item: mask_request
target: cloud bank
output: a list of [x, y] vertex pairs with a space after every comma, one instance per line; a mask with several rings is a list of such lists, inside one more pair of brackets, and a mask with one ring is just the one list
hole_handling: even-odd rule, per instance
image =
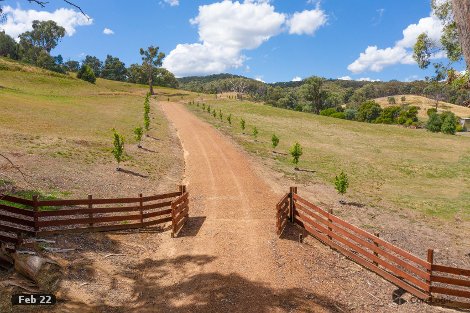
[[164, 61], [163, 66], [178, 76], [195, 75], [201, 75], [224, 72], [229, 69], [242, 67], [247, 58], [243, 53], [244, 50], [254, 50], [271, 38], [285, 31], [291, 34], [302, 34], [313, 35], [327, 20], [327, 16], [320, 8], [294, 13], [290, 18], [287, 14], [276, 12], [275, 7], [265, 0], [247, 0], [243, 2], [226, 0], [212, 4], [200, 6], [198, 15], [189, 22], [198, 27], [199, 42], [179, 44], [168, 55]]

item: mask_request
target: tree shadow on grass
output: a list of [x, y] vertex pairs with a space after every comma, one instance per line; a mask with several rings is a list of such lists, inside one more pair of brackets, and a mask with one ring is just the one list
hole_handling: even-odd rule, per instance
[[125, 173], [130, 175], [139, 177], [143, 178], [147, 178], [149, 177], [148, 175], [144, 175], [130, 170], [122, 169], [122, 168], [118, 171], [124, 173]]
[[68, 302], [60, 304], [62, 310], [73, 312], [78, 311], [82, 313], [95, 312], [118, 313], [137, 312], [141, 313], [166, 312], [178, 313], [189, 312], [254, 312], [258, 313], [277, 312], [343, 312], [347, 311], [345, 306], [331, 298], [302, 290], [298, 288], [283, 288], [275, 289], [263, 283], [250, 280], [237, 274], [222, 274], [218, 272], [206, 272], [202, 270], [194, 274], [194, 267], [201, 267], [214, 261], [216, 257], [205, 255], [194, 256], [184, 255], [170, 259], [156, 260], [147, 259], [138, 264], [129, 267], [122, 275], [133, 285], [130, 298], [134, 300], [121, 305], [113, 305], [106, 301], [100, 301], [100, 304]]

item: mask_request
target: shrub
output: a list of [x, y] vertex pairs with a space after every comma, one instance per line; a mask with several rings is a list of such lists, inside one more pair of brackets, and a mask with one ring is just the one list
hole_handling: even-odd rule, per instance
[[209, 104], [207, 107], [207, 113], [210, 113], [211, 111], [211, 107]]
[[326, 109], [325, 109], [321, 111], [320, 110], [320, 115], [325, 116], [331, 116], [333, 114], [337, 113], [337, 110], [334, 108], [328, 108]]
[[412, 122], [418, 122], [418, 118], [417, 116], [419, 108], [415, 106], [406, 106], [402, 108], [398, 119], [399, 124], [406, 124], [408, 120], [412, 119]]
[[289, 151], [293, 159], [292, 160], [293, 163], [297, 165], [299, 162], [299, 160], [303, 153], [303, 150], [301, 146], [297, 141], [290, 149]]
[[221, 122], [223, 119], [223, 114], [221, 110], [219, 110], [219, 116]]
[[365, 102], [361, 104], [358, 110], [357, 117], [358, 121], [368, 122], [370, 123], [375, 121], [380, 115], [382, 111], [382, 109], [379, 104], [377, 104], [374, 100], [370, 100]]
[[78, 78], [83, 80], [94, 84], [96, 81], [96, 77], [92, 69], [87, 65], [82, 65], [77, 74], [77, 78]]
[[406, 100], [406, 96], [402, 96], [401, 99], [402, 102], [405, 102]]
[[232, 116], [230, 113], [227, 117], [227, 120], [230, 126], [232, 123]]
[[387, 99], [389, 104], [393, 105], [396, 104], [396, 100], [395, 97], [388, 97], [388, 99]]
[[202, 109], [205, 110], [205, 103], [202, 104]]
[[348, 120], [355, 120], [357, 116], [357, 110], [353, 109], [346, 109], [344, 113], [345, 114], [345, 118]]
[[134, 132], [135, 138], [138, 143], [138, 147], [141, 148], [141, 142], [143, 135], [143, 128], [141, 127], [136, 127], [134, 130]]
[[276, 136], [276, 134], [273, 134], [271, 139], [272, 143], [272, 147], [275, 149], [278, 145], [280, 140], [279, 137]]
[[431, 108], [427, 110], [427, 116], [429, 117], [433, 114], [437, 114], [437, 112], [438, 112], [436, 108]]
[[430, 115], [429, 119], [426, 124], [426, 129], [432, 132], [439, 132], [441, 131], [442, 121], [441, 116], [438, 114], [434, 113]]
[[454, 135], [456, 131], [457, 125], [458, 124], [457, 119], [454, 113], [450, 112], [447, 111], [442, 114], [441, 119], [442, 119], [441, 132], [446, 134], [450, 134]]
[[217, 114], [215, 108], [214, 108], [212, 112], [213, 117], [216, 118], [217, 116]]
[[339, 175], [335, 177], [335, 181], [334, 184], [335, 184], [335, 188], [340, 195], [342, 195], [346, 193], [347, 189], [349, 186], [349, 180], [347, 174], [346, 174], [342, 171]]
[[147, 93], [146, 97], [144, 101], [144, 126], [146, 131], [148, 131], [150, 128], [150, 93]]
[[245, 129], [246, 123], [244, 119], [243, 118], [240, 120], [240, 125], [243, 132]]
[[331, 113], [330, 117], [342, 119], [345, 119], [345, 113], [343, 112], [337, 112], [332, 114]]
[[464, 126], [463, 127], [460, 123], [458, 124], [457, 124], [456, 128], [456, 132], [465, 132], [466, 130]]
[[383, 110], [377, 120], [378, 123], [391, 124], [396, 123], [401, 110], [402, 109], [398, 106], [391, 106], [384, 109]]
[[257, 126], [253, 127], [253, 129], [252, 133], [255, 139], [256, 139], [259, 133], [257, 127], [255, 127]]
[[113, 149], [112, 151], [113, 155], [116, 160], [118, 164], [117, 170], [119, 171], [120, 169], [120, 162], [121, 162], [123, 158], [124, 148], [124, 140], [123, 136], [118, 133], [113, 128], [114, 136]]

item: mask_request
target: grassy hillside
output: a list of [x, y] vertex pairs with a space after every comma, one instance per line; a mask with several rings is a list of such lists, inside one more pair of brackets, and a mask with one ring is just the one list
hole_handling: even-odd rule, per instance
[[[431, 99], [425, 97], [413, 95], [405, 95], [406, 101], [402, 103], [400, 100], [403, 95], [394, 96], [396, 101], [396, 105], [406, 104], [416, 106], [420, 108], [418, 115], [419, 119], [427, 120], [427, 110], [431, 108], [435, 108], [435, 101]], [[470, 108], [465, 107], [456, 105], [449, 103], [440, 101], [438, 104], [438, 111], [441, 112], [446, 111], [450, 111], [460, 117], [470, 117]], [[391, 106], [388, 102], [388, 97], [382, 97], [375, 100], [383, 107]]]
[[[249, 151], [261, 156], [274, 168], [295, 179], [300, 183], [322, 183], [332, 186], [335, 176], [343, 170], [350, 176], [350, 197], [354, 200], [394, 210], [411, 209], [434, 216], [449, 219], [456, 217], [470, 221], [470, 138], [430, 133], [423, 130], [412, 130], [395, 126], [370, 124], [349, 121], [280, 109], [260, 104], [226, 100], [209, 100], [205, 102], [223, 112], [224, 118], [223, 122], [194, 105], [188, 106], [196, 113], [232, 136]], [[290, 146], [297, 141], [303, 146], [303, 154], [299, 167], [316, 172], [302, 172], [294, 171], [289, 157], [272, 153], [271, 136], [274, 132], [281, 138], [277, 151], [288, 152]], [[241, 133], [240, 118], [245, 118], [247, 125], [246, 134]], [[254, 125], [259, 129], [258, 140], [254, 140], [251, 134]], [[232, 127], [229, 126], [225, 118], [231, 112], [233, 118]]]
[[[96, 85], [69, 76], [50, 72], [4, 59], [0, 59], [0, 151], [13, 158], [16, 156], [23, 169], [38, 176], [44, 171], [54, 176], [51, 180], [59, 180], [60, 172], [72, 169], [95, 172], [96, 176], [106, 181], [106, 175], [114, 174], [115, 162], [111, 153], [112, 145], [112, 128], [116, 129], [125, 136], [127, 156], [123, 167], [157, 180], [169, 173], [176, 162], [171, 156], [174, 152], [171, 147], [175, 145], [171, 140], [169, 124], [152, 100], [152, 109], [151, 136], [159, 140], [145, 139], [144, 146], [152, 150], [152, 152], [137, 149], [133, 133], [134, 128], [143, 124], [143, 102], [147, 90], [146, 86], [97, 79]], [[179, 91], [158, 88], [157, 92], [163, 97], [179, 94]], [[56, 184], [50, 183], [55, 188], [75, 188], [72, 183], [61, 182]], [[69, 180], [81, 180], [78, 176]], [[79, 190], [86, 185], [75, 186]], [[40, 186], [49, 189], [45, 183]]]

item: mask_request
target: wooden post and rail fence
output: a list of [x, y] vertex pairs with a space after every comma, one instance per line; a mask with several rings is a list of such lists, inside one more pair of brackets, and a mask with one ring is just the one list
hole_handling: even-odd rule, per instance
[[[332, 210], [327, 211], [306, 200], [298, 195], [296, 187], [291, 187], [290, 192], [284, 195], [277, 205], [276, 223], [277, 235], [281, 236], [288, 223], [292, 223], [307, 231], [310, 235], [364, 267], [420, 299], [425, 301], [444, 305], [470, 308], [470, 269], [464, 269], [436, 264], [434, 260], [434, 250], [428, 249], [426, 260], [412, 254], [380, 238], [379, 234], [372, 234], [360, 228], [349, 223], [333, 214]], [[435, 294], [441, 295], [437, 298]]]
[[135, 198], [100, 199], [89, 195], [87, 199], [69, 200], [40, 200], [36, 195], [30, 200], [7, 195], [0, 195], [0, 243], [20, 245], [22, 238], [33, 237], [73, 232], [98, 231], [107, 231], [131, 229], [153, 226], [170, 222], [172, 223], [172, 237], [176, 236], [181, 230], [189, 218], [189, 194], [186, 190], [186, 186], [180, 186], [180, 191], [152, 196], [144, 196], [140, 194]]

